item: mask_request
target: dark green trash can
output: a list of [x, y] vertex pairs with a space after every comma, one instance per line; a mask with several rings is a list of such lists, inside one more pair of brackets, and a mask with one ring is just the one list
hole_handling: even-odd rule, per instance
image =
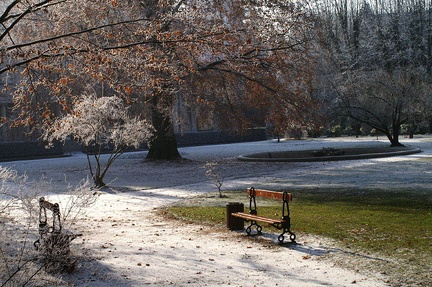
[[231, 213], [240, 212], [244, 212], [244, 203], [232, 202], [231, 203], [227, 203], [226, 208], [226, 216], [227, 228], [230, 230], [243, 230], [244, 228], [244, 220], [241, 218], [235, 217], [231, 215]]

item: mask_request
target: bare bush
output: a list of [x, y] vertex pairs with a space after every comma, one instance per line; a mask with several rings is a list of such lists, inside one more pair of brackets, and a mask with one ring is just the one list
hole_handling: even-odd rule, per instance
[[[31, 203], [30, 194], [25, 192], [27, 181], [27, 177], [18, 175], [16, 171], [6, 168], [0, 166], [0, 231], [0, 286], [22, 286], [32, 280], [39, 272], [41, 268], [34, 263], [37, 261], [37, 254], [32, 248], [30, 231], [32, 227], [32, 221], [28, 214], [34, 214], [33, 204]], [[22, 210], [28, 210], [24, 216]]]

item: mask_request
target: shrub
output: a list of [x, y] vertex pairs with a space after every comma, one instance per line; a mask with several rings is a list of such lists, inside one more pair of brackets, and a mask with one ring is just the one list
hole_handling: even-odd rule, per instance
[[[89, 169], [96, 187], [105, 187], [104, 178], [109, 168], [116, 159], [125, 151], [127, 147], [133, 147], [137, 148], [151, 136], [152, 132], [152, 128], [146, 121], [130, 115], [128, 107], [124, 105], [123, 100], [115, 96], [98, 98], [93, 95], [80, 95], [76, 100], [69, 114], [59, 118], [55, 122], [45, 129], [44, 136], [44, 140], [51, 142], [58, 140], [64, 141], [71, 136], [86, 148]], [[103, 163], [101, 157], [101, 153], [106, 147], [110, 147], [110, 155], [107, 161]], [[90, 149], [94, 151], [91, 157]]]

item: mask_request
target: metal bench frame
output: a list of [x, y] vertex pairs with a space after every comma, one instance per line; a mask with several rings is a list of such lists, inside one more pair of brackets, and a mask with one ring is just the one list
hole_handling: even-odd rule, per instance
[[[296, 236], [290, 229], [291, 226], [290, 219], [289, 203], [292, 199], [292, 194], [287, 192], [277, 192], [273, 191], [256, 189], [252, 187], [247, 189], [247, 193], [249, 198], [249, 213], [239, 212], [233, 213], [230, 215], [241, 218], [250, 223], [250, 224], [245, 230], [248, 235], [252, 235], [252, 227], [256, 227], [257, 234], [262, 234], [262, 226], [258, 222], [266, 223], [270, 226], [272, 226], [279, 230], [283, 231], [278, 237], [278, 242], [283, 243], [285, 238], [285, 234], [289, 232], [289, 238], [294, 244]], [[262, 197], [280, 200], [282, 201], [282, 215], [281, 219], [277, 219], [260, 216], [258, 216], [257, 209], [256, 198], [257, 196]]]

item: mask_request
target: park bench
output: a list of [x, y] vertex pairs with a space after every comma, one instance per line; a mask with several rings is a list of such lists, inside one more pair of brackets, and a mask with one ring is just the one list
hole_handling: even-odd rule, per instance
[[[59, 204], [46, 201], [44, 197], [39, 198], [39, 239], [34, 242], [36, 249], [42, 252], [47, 263], [52, 264], [56, 264], [60, 263], [65, 269], [69, 268], [70, 242], [76, 238], [83, 235], [69, 227], [65, 228], [62, 224]], [[50, 217], [48, 212], [52, 212]], [[50, 218], [50, 223], [48, 220]]]
[[[251, 187], [246, 189], [249, 199], [249, 213], [241, 212], [237, 212], [231, 213], [231, 216], [241, 218], [245, 221], [251, 223], [245, 230], [248, 235], [251, 235], [253, 226], [257, 227], [256, 228], [257, 234], [262, 234], [262, 226], [257, 223], [259, 222], [268, 224], [268, 226], [272, 226], [279, 230], [283, 231], [278, 237], [278, 242], [283, 243], [285, 238], [284, 234], [288, 233], [290, 234], [289, 238], [294, 244], [296, 236], [290, 229], [289, 203], [292, 199], [292, 194], [287, 192], [280, 192], [258, 189]], [[257, 214], [256, 197], [270, 198], [271, 199], [280, 200], [282, 203], [282, 217], [278, 219], [260, 216]]]

